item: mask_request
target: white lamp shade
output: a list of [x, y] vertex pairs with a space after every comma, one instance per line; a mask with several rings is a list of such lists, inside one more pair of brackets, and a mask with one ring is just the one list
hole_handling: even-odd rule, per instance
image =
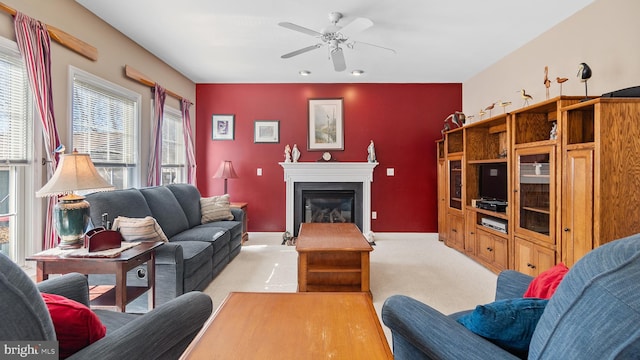
[[113, 190], [114, 186], [110, 184], [101, 177], [94, 166], [88, 154], [80, 154], [75, 151], [71, 154], [61, 155], [60, 161], [52, 177], [40, 190], [35, 193], [37, 197], [55, 196], [68, 194], [78, 190], [87, 190], [104, 191]]

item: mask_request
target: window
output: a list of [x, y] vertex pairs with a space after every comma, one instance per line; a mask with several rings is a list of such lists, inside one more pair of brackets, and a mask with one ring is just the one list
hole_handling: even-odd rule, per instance
[[118, 189], [122, 189], [135, 186], [138, 182], [139, 171], [138, 130], [140, 122], [140, 95], [75, 68], [71, 67], [70, 74], [72, 86], [71, 104], [72, 116], [72, 137], [73, 147], [81, 153], [88, 153], [100, 173], [104, 178]]
[[33, 127], [33, 110], [32, 97], [28, 87], [28, 80], [24, 64], [15, 42], [0, 37], [0, 165], [0, 213], [0, 252], [22, 265], [25, 254], [31, 251], [33, 242], [26, 239], [35, 239], [34, 233], [38, 231], [37, 218], [32, 215], [38, 212], [34, 209], [35, 201], [32, 167], [34, 146]]
[[186, 160], [181, 111], [165, 106], [163, 114], [162, 143], [162, 184], [181, 183], [186, 182]]

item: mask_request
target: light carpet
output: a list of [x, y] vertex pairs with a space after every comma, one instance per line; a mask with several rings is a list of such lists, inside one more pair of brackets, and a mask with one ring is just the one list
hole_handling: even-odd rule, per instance
[[[423, 302], [446, 314], [473, 308], [477, 305], [493, 301], [495, 293], [496, 275], [464, 255], [448, 247], [436, 239], [438, 234], [394, 233], [376, 233], [374, 250], [370, 256], [370, 277], [374, 306], [379, 316], [384, 302], [390, 295], [399, 294], [410, 296]], [[282, 239], [280, 233], [250, 233], [248, 242], [243, 245], [241, 252], [209, 285], [204, 292], [211, 296], [215, 308], [219, 307], [230, 292], [295, 292], [297, 288], [297, 253], [294, 246], [281, 245]], [[388, 340], [391, 345], [391, 332], [380, 320]]]

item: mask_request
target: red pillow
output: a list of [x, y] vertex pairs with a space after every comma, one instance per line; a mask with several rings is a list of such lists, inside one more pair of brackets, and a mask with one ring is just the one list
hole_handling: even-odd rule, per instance
[[63, 359], [71, 355], [92, 343], [104, 337], [106, 333], [106, 328], [101, 322], [97, 315], [90, 310], [87, 306], [75, 301], [59, 295], [41, 293], [42, 297], [46, 304], [53, 322], [59, 347], [60, 358]]
[[539, 274], [530, 284], [522, 297], [529, 298], [533, 298], [550, 299], [563, 278], [569, 269], [562, 262]]

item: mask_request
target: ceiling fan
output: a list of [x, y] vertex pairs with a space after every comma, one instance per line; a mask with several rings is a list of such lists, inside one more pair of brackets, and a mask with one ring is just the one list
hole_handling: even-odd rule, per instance
[[277, 25], [318, 38], [320, 42], [310, 46], [282, 55], [281, 58], [285, 59], [311, 51], [327, 45], [330, 59], [332, 60], [335, 71], [345, 71], [346, 65], [342, 47], [343, 45], [350, 49], [355, 49], [357, 45], [364, 45], [379, 48], [391, 52], [395, 54], [395, 50], [388, 48], [368, 43], [352, 40], [352, 35], [365, 30], [373, 26], [373, 22], [369, 19], [359, 17], [344, 26], [337, 25], [339, 21], [344, 15], [339, 12], [330, 12], [329, 19], [332, 24], [318, 32], [289, 22], [281, 22]]

